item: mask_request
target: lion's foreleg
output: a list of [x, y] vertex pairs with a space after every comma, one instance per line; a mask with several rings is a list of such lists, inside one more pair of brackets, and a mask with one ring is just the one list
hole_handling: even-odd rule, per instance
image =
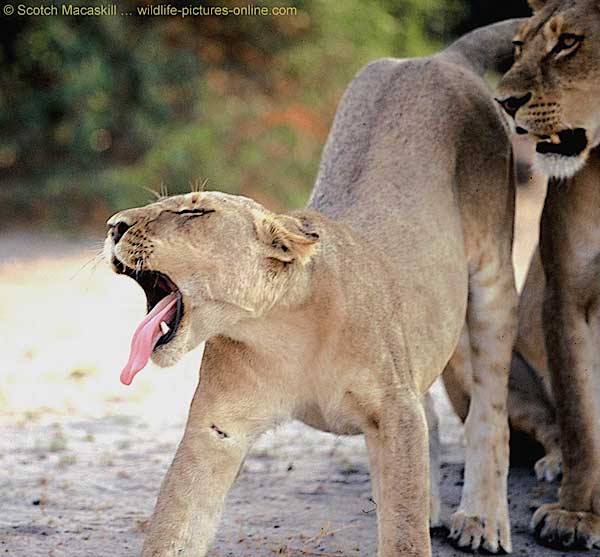
[[424, 405], [428, 427], [429, 436], [430, 490], [430, 526], [432, 528], [441, 526], [441, 498], [440, 494], [441, 472], [441, 464], [442, 450], [439, 432], [439, 421], [432, 396], [428, 393], [425, 397], [424, 401]]
[[184, 437], [178, 449], [175, 458], [163, 482], [153, 516], [150, 529], [143, 548], [142, 556], [200, 556], [205, 555], [214, 537], [225, 497], [237, 474], [247, 450], [246, 444], [233, 442], [217, 437], [218, 433], [206, 430]]
[[226, 495], [236, 479], [247, 452], [260, 434], [274, 424], [274, 410], [264, 395], [266, 386], [242, 364], [224, 359], [222, 366], [211, 364], [210, 353], [202, 367], [202, 379], [193, 399], [184, 435], [171, 466], [162, 484], [142, 553], [142, 557], [201, 557], [205, 555], [215, 535]]
[[532, 519], [532, 526], [538, 538], [545, 543], [562, 547], [600, 547], [600, 450], [595, 415], [593, 393], [590, 374], [594, 371], [597, 348], [593, 343], [580, 299], [576, 292], [570, 293], [567, 285], [549, 281], [543, 308], [543, 320], [553, 388], [561, 433], [561, 443], [563, 459], [563, 478], [560, 491], [560, 504], [544, 505], [537, 510]]

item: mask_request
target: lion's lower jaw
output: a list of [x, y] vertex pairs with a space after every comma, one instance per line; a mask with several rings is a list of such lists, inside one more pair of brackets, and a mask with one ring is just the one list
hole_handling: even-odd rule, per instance
[[563, 179], [573, 178], [585, 165], [587, 158], [587, 153], [575, 157], [549, 153], [545, 154], [536, 153], [534, 164], [535, 168], [548, 176], [552, 178]]
[[153, 363], [162, 368], [171, 367], [178, 363], [183, 356], [185, 352], [178, 350], [174, 350], [173, 348], [165, 346], [158, 349], [152, 353], [151, 359]]
[[151, 358], [153, 362], [160, 367], [171, 367], [178, 363], [183, 356], [189, 351], [191, 350], [188, 346], [188, 335], [183, 331], [178, 331], [176, 336], [167, 344], [157, 348], [152, 354]]
[[175, 336], [169, 343], [158, 348], [152, 353], [151, 358], [152, 362], [162, 368], [174, 366], [188, 353], [194, 350], [217, 334], [213, 331], [207, 330], [196, 334], [191, 330], [189, 326], [180, 326], [180, 328]]

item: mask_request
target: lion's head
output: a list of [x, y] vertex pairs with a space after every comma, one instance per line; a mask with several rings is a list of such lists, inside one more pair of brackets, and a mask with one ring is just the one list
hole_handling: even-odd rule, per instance
[[146, 293], [148, 314], [133, 335], [130, 358], [121, 375], [122, 382], [129, 385], [136, 373], [144, 367], [150, 357], [160, 366], [172, 365], [185, 353], [211, 337], [222, 334], [242, 320], [258, 318], [278, 303], [286, 303], [301, 290], [310, 271], [307, 263], [312, 259], [319, 237], [307, 219], [275, 214], [248, 198], [215, 192], [197, 192], [163, 199], [143, 207], [120, 212], [109, 219], [105, 253], [117, 273], [124, 274], [136, 280]]
[[591, 150], [600, 143], [600, 0], [529, 0], [535, 13], [523, 26], [515, 37], [515, 63], [499, 84], [499, 101], [509, 115], [514, 118], [518, 133], [531, 133], [537, 140], [537, 161], [542, 170], [551, 176], [562, 178], [572, 176], [584, 165]]

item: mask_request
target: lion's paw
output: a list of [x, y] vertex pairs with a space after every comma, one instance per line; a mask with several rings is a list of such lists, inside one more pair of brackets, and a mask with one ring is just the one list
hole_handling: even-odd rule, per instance
[[551, 547], [565, 549], [585, 549], [600, 548], [600, 516], [586, 512], [573, 512], [562, 509], [558, 503], [542, 505], [532, 516], [531, 527], [537, 539], [541, 544]]
[[509, 553], [512, 549], [509, 524], [508, 519], [502, 520], [495, 517], [490, 519], [484, 517], [474, 516], [470, 516], [460, 510], [452, 516], [449, 538], [456, 547], [463, 550], [471, 551], [475, 551], [481, 548], [493, 554], [500, 554]]
[[536, 476], [539, 481], [545, 481], [549, 483], [553, 482], [561, 476], [562, 472], [562, 458], [560, 452], [556, 451], [548, 454], [537, 461], [534, 467]]

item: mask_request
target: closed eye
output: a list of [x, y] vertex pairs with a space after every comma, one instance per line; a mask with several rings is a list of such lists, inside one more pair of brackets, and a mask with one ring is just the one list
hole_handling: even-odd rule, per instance
[[191, 214], [204, 215], [215, 212], [215, 210], [205, 209], [200, 208], [198, 209], [187, 209], [176, 212], [179, 214]]
[[178, 211], [173, 211], [169, 210], [168, 212], [172, 212], [171, 213], [180, 215], [187, 214], [194, 216], [201, 216], [215, 212], [215, 210], [200, 208], [196, 208], [198, 209], [186, 209]]

